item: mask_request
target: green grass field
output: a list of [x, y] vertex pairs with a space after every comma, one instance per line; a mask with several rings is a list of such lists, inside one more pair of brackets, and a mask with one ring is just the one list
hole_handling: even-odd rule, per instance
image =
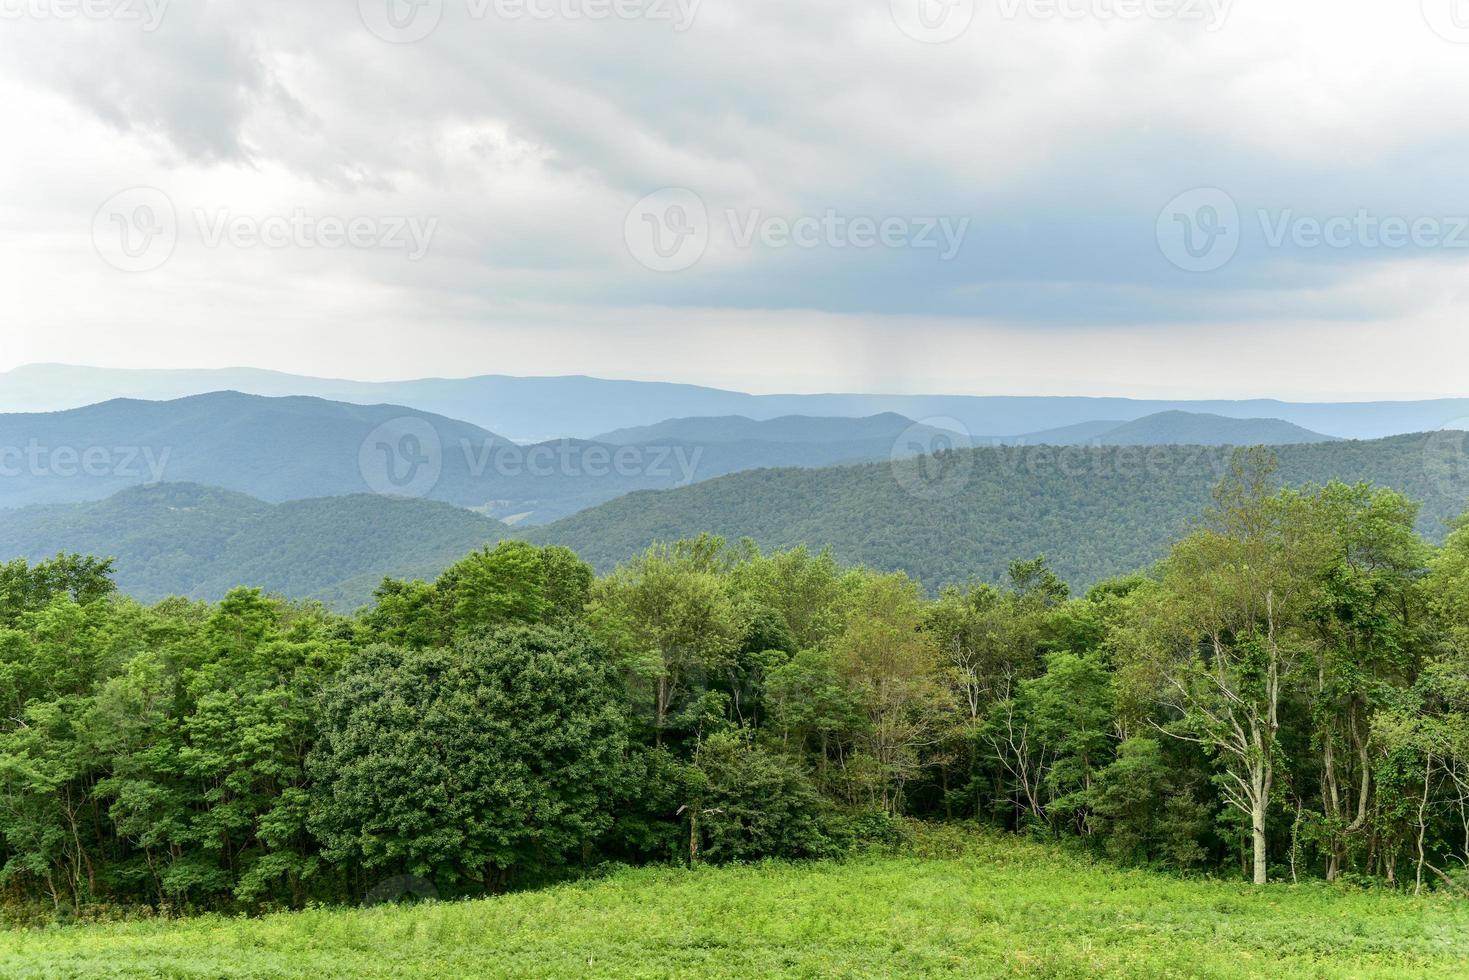
[[1428, 977], [1469, 976], [1469, 901], [1438, 897], [1416, 900], [1399, 894], [1350, 892], [1319, 885], [1272, 885], [1258, 892], [1243, 884], [1185, 880], [1117, 868], [1016, 839], [984, 835], [956, 847], [957, 833], [926, 835], [912, 854], [860, 857], [843, 863], [623, 871], [607, 878], [490, 900], [351, 910], [318, 910], [253, 919], [204, 918], [180, 922], [154, 921], [0, 933], [0, 977], [274, 977], [531, 976], [744, 977], [756, 975], [829, 976]]

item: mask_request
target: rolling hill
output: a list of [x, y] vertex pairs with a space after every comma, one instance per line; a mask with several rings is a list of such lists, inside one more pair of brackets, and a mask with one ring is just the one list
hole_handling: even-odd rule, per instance
[[[908, 571], [931, 588], [976, 577], [996, 581], [1012, 559], [1046, 554], [1062, 577], [1077, 587], [1151, 565], [1210, 502], [1211, 491], [1227, 468], [1230, 450], [1220, 447], [1157, 446], [1153, 447], [990, 447], [934, 458], [814, 470], [763, 470], [738, 474], [670, 492], [634, 494], [530, 532], [532, 539], [567, 545], [604, 570], [652, 543], [712, 531], [732, 540], [749, 537], [764, 547], [831, 546], [842, 561]], [[1395, 488], [1424, 503], [1419, 526], [1430, 537], [1441, 538], [1449, 521], [1469, 507], [1469, 462], [1462, 433], [1279, 447], [1281, 481], [1290, 484], [1365, 481]]]
[[1104, 419], [1125, 422], [1173, 409], [1247, 419], [1274, 418], [1336, 437], [1366, 439], [1459, 426], [1469, 417], [1469, 397], [1426, 400], [1298, 403], [1273, 400], [1147, 400], [1107, 397], [979, 396], [872, 394], [791, 394], [757, 395], [691, 385], [576, 377], [515, 377], [492, 375], [465, 378], [375, 382], [314, 378], [248, 368], [209, 370], [130, 370], [34, 364], [0, 373], [0, 412], [56, 411], [121, 397], [159, 400], [227, 389], [268, 396], [303, 395], [351, 403], [409, 405], [432, 414], [463, 420], [524, 443], [564, 437], [587, 438], [612, 430], [656, 424], [664, 419], [737, 415], [759, 420], [791, 415], [865, 417], [888, 412], [919, 420], [953, 418], [975, 435], [1035, 433]]
[[176, 594], [215, 600], [237, 585], [256, 586], [296, 598], [313, 598], [345, 612], [365, 603], [383, 577], [431, 577], [468, 552], [506, 536], [508, 527], [454, 505], [368, 494], [270, 504], [242, 494], [191, 484], [165, 484], [127, 489], [102, 502], [32, 507], [10, 512], [0, 524], [0, 556], [39, 559], [64, 551], [115, 557], [118, 587], [145, 602]]

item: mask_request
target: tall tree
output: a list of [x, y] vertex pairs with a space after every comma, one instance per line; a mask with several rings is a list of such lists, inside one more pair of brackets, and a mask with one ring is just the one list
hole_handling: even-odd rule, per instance
[[732, 597], [724, 572], [725, 567], [709, 538], [670, 546], [656, 545], [597, 584], [589, 616], [605, 641], [622, 656], [631, 677], [650, 686], [655, 741], [662, 742], [679, 698], [706, 690], [710, 676], [725, 672], [748, 633], [747, 611]]
[[1161, 684], [1160, 699], [1174, 710], [1178, 722], [1167, 727], [1170, 734], [1197, 741], [1218, 757], [1224, 799], [1250, 821], [1254, 883], [1266, 883], [1268, 863], [1267, 820], [1281, 760], [1278, 741], [1284, 692], [1309, 649], [1301, 631], [1314, 602], [1323, 551], [1301, 495], [1288, 491], [1273, 494], [1274, 455], [1259, 448], [1238, 451], [1215, 495], [1216, 505], [1202, 526], [1179, 543], [1165, 562], [1153, 636]]

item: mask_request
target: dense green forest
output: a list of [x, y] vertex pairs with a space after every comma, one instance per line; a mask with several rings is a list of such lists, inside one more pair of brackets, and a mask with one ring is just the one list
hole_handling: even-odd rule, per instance
[[0, 566], [0, 885], [10, 906], [72, 916], [101, 906], [252, 911], [367, 898], [383, 887], [430, 887], [441, 896], [502, 892], [617, 862], [716, 862], [833, 856], [894, 834], [898, 817], [963, 818], [1070, 842], [1117, 862], [1214, 873], [1254, 880], [1320, 878], [1459, 893], [1469, 882], [1469, 523], [1435, 547], [1417, 534], [1418, 507], [1396, 492], [1358, 483], [1280, 490], [1273, 456], [1258, 450], [1235, 454], [1207, 512], [1150, 572], [1104, 582], [1075, 597], [1042, 557], [1011, 563], [1004, 584], [951, 587], [932, 598], [908, 575], [853, 568], [802, 548], [770, 552], [708, 536], [653, 547], [600, 579], [572, 551], [511, 540], [466, 556], [433, 581], [384, 580], [371, 607], [353, 617], [239, 588], [216, 605], [174, 597], [148, 607], [116, 594], [109, 561], [74, 556]]
[[[604, 572], [656, 542], [712, 532], [734, 540], [749, 536], [765, 549], [830, 546], [840, 561], [885, 570], [904, 570], [932, 589], [976, 579], [999, 584], [1010, 556], [1047, 554], [1058, 577], [1079, 589], [1159, 560], [1209, 502], [1211, 489], [1226, 472], [1232, 449], [1194, 446], [1104, 447], [1000, 446], [951, 453], [942, 458], [813, 470], [765, 470], [742, 473], [668, 492], [633, 494], [527, 533], [532, 541], [565, 545]], [[1441, 540], [1469, 497], [1469, 477], [1462, 432], [1278, 447], [1281, 480], [1289, 484], [1364, 481], [1395, 489], [1422, 504], [1417, 527], [1430, 540]]]

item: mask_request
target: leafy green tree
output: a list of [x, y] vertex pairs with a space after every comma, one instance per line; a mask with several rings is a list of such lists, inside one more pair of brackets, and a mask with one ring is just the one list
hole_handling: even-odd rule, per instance
[[951, 701], [938, 676], [939, 655], [932, 635], [923, 631], [923, 604], [917, 585], [904, 575], [864, 575], [852, 599], [845, 629], [831, 644], [837, 673], [854, 694], [866, 722], [856, 735], [859, 755], [848, 764], [849, 771], [861, 766], [868, 802], [892, 814], [900, 812], [905, 784], [917, 776], [926, 761], [924, 753], [940, 743]]
[[746, 861], [767, 858], [818, 858], [836, 855], [843, 847], [829, 820], [829, 808], [797, 764], [780, 755], [766, 751], [736, 733], [719, 733], [701, 743], [694, 762], [704, 777], [683, 810], [691, 825], [692, 857], [715, 861]]
[[1045, 776], [1048, 818], [1068, 818], [1080, 834], [1092, 833], [1090, 816], [1095, 805], [1094, 785], [1098, 771], [1110, 762], [1114, 754], [1115, 717], [1112, 676], [1097, 654], [1056, 653], [1048, 656], [1046, 673], [1022, 684], [1022, 700], [1036, 739], [1052, 759]]
[[507, 540], [469, 555], [447, 569], [433, 584], [386, 579], [374, 593], [375, 604], [362, 618], [375, 641], [418, 648], [449, 643], [457, 635], [465, 635], [493, 626], [517, 623], [573, 624], [584, 614], [594, 576], [591, 568], [567, 549], [553, 546], [537, 547], [522, 541]]
[[768, 646], [767, 649], [812, 649], [833, 639], [840, 630], [842, 601], [848, 587], [842, 570], [829, 550], [814, 554], [804, 547], [764, 554], [748, 539], [741, 544], [738, 564], [729, 573], [735, 590], [761, 608], [775, 611], [782, 617], [793, 645]]
[[812, 761], [818, 785], [825, 791], [836, 791], [844, 779], [846, 763], [856, 740], [867, 724], [858, 694], [844, 683], [830, 652], [823, 650], [803, 650], [786, 663], [771, 670], [766, 683], [766, 696], [769, 709], [767, 733], [778, 742], [784, 751], [797, 753]]
[[724, 576], [727, 565], [721, 557], [723, 545], [715, 539], [701, 539], [669, 546], [656, 546], [598, 583], [589, 615], [606, 644], [619, 652], [631, 677], [651, 687], [653, 737], [660, 745], [679, 699], [700, 695], [714, 678], [730, 667], [748, 632], [747, 611], [734, 600]]
[[114, 595], [116, 588], [113, 577], [113, 559], [100, 559], [72, 554], [60, 554], [54, 558], [31, 565], [23, 558], [0, 564], [0, 625], [13, 625], [21, 614], [38, 610], [58, 598], [69, 598], [76, 604], [86, 604]]
[[1321, 538], [1314, 534], [1300, 495], [1290, 492], [1273, 493], [1274, 456], [1264, 449], [1236, 453], [1230, 475], [1220, 484], [1207, 524], [1177, 544], [1164, 564], [1164, 590], [1156, 607], [1156, 662], [1162, 683], [1159, 695], [1180, 721], [1169, 732], [1205, 746], [1220, 761], [1220, 783], [1225, 799], [1251, 822], [1253, 881], [1266, 882], [1268, 865], [1267, 815], [1276, 791], [1276, 778], [1281, 759], [1278, 742], [1282, 699], [1308, 649], [1301, 629], [1315, 600], [1315, 587], [1324, 561]]
[[577, 857], [608, 830], [626, 742], [623, 705], [614, 672], [604, 652], [583, 634], [546, 627], [501, 627], [450, 648], [416, 651], [374, 646], [352, 658], [325, 694], [323, 729], [309, 766], [317, 787], [310, 824], [333, 861], [359, 861], [365, 870], [398, 869], [450, 883], [469, 879], [492, 891], [502, 889], [514, 874], [532, 874]]
[[1119, 746], [1115, 760], [1099, 773], [1092, 796], [1097, 834], [1104, 840], [1107, 852], [1119, 861], [1138, 863], [1161, 861], [1176, 867], [1192, 868], [1207, 856], [1200, 842], [1212, 821], [1206, 806], [1196, 799], [1193, 788], [1183, 784], [1177, 760], [1168, 759], [1159, 740], [1143, 737], [1128, 739]]
[[1414, 530], [1418, 507], [1397, 493], [1368, 486], [1331, 483], [1306, 499], [1325, 547], [1315, 608], [1310, 615], [1315, 631], [1315, 676], [1310, 705], [1322, 805], [1318, 831], [1329, 851], [1326, 876], [1333, 881], [1341, 871], [1351, 842], [1361, 840], [1373, 816], [1371, 733], [1384, 691], [1412, 687], [1418, 674], [1422, 645], [1415, 635], [1424, 620], [1417, 582], [1429, 555]]

